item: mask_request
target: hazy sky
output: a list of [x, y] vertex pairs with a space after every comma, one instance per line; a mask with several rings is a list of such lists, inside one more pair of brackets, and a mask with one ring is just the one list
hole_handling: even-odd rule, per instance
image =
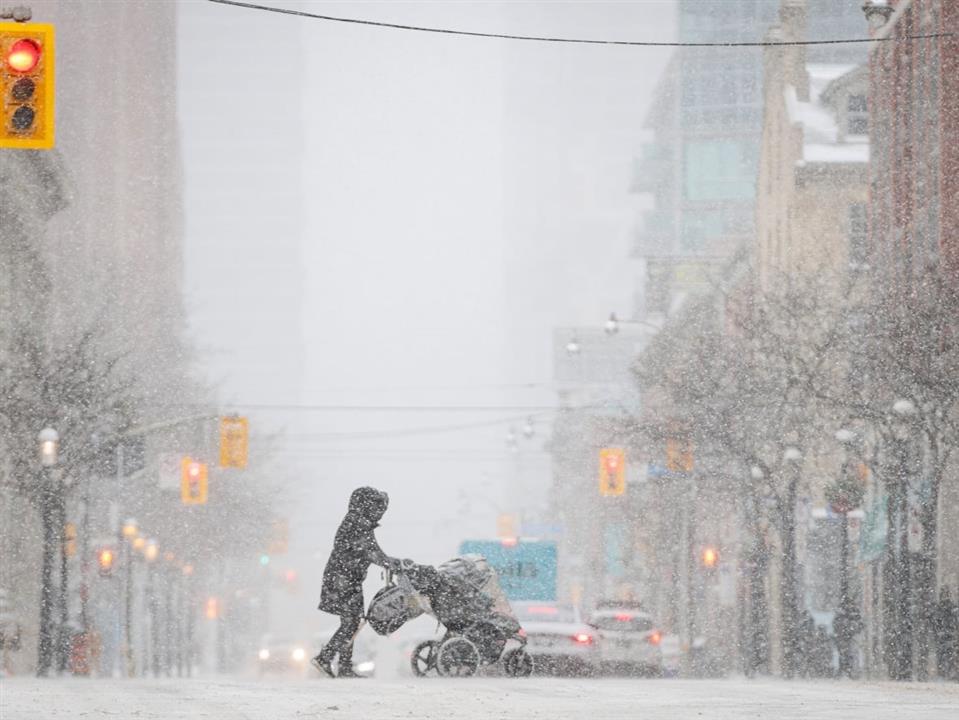
[[[640, 198], [628, 194], [631, 164], [643, 138], [641, 126], [653, 88], [669, 54], [665, 50], [540, 44], [422, 34], [330, 23], [182, 0], [180, 102], [186, 196], [186, 273], [192, 332], [200, 347], [199, 363], [231, 402], [312, 406], [440, 406], [457, 410], [250, 410], [259, 427], [288, 429], [282, 452], [295, 465], [297, 509], [294, 520], [300, 553], [326, 553], [351, 488], [370, 483], [390, 491], [392, 502], [379, 537], [387, 551], [434, 563], [452, 554], [464, 535], [493, 535], [497, 511], [542, 507], [549, 478], [548, 457], [542, 448], [550, 414], [537, 416], [537, 435], [514, 457], [503, 443], [506, 429], [532, 412], [510, 408], [553, 405], [551, 328], [558, 326], [601, 323], [610, 310], [630, 312], [636, 269], [627, 256]], [[674, 8], [671, 2], [423, 2], [287, 3], [281, 5], [335, 15], [494, 32], [660, 40], [672, 36]]]

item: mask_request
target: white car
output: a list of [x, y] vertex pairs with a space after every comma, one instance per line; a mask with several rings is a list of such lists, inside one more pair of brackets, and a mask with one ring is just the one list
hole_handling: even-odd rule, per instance
[[616, 671], [625, 671], [631, 674], [641, 674], [659, 677], [663, 674], [663, 662], [661, 646], [662, 634], [656, 628], [651, 616], [644, 612], [626, 609], [599, 609], [591, 615], [589, 624], [598, 637], [598, 661], [603, 670]]
[[305, 674], [309, 657], [307, 644], [291, 638], [267, 634], [261, 638], [257, 654], [257, 670], [260, 675], [271, 673], [293, 674], [298, 675]]
[[573, 606], [538, 602], [512, 602], [511, 606], [518, 619], [527, 638], [526, 649], [533, 659], [534, 672], [539, 673], [545, 672], [579, 674], [594, 674], [597, 664], [597, 653], [596, 632], [583, 621], [577, 608]]

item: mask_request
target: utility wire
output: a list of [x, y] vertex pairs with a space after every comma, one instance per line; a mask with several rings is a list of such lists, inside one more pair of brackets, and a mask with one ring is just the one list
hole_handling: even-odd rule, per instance
[[332, 22], [361, 25], [400, 30], [450, 35], [552, 43], [652, 47], [729, 47], [799, 46], [845, 44], [875, 42], [889, 42], [947, 37], [952, 37], [956, 33], [936, 33], [901, 36], [887, 36], [879, 38], [859, 38], [789, 41], [723, 42], [680, 42], [658, 41], [634, 41], [534, 36], [480, 32], [401, 24], [325, 15], [290, 9], [267, 6], [233, 0], [207, 0], [212, 3]]
[[[599, 406], [582, 406], [574, 408], [567, 408], [556, 405], [374, 405], [352, 404], [294, 404], [225, 402], [212, 404], [225, 411], [249, 410], [266, 411], [338, 412], [432, 412], [443, 413], [466, 412], [525, 412], [532, 416], [551, 413], [564, 409], [586, 409]], [[184, 403], [150, 405], [155, 408], [207, 407], [208, 405]]]

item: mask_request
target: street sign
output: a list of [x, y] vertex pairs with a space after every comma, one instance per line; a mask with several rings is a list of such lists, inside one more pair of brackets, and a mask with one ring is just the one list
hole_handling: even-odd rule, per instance
[[509, 600], [553, 601], [556, 599], [557, 567], [557, 549], [554, 541], [520, 541], [513, 542], [472, 540], [461, 542], [460, 554], [480, 554], [496, 569], [501, 587]]
[[162, 490], [179, 490], [181, 486], [181, 462], [182, 456], [178, 453], [162, 453], [157, 457], [158, 473], [158, 488]]

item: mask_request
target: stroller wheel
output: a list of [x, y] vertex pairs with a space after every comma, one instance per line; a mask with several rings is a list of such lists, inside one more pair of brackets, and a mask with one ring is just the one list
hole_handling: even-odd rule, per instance
[[424, 641], [417, 645], [411, 656], [411, 669], [415, 676], [422, 677], [426, 675], [428, 671], [435, 668], [436, 664], [436, 649], [438, 644], [434, 641]]
[[506, 674], [510, 677], [527, 677], [531, 675], [533, 670], [533, 659], [524, 648], [516, 648], [507, 652], [503, 659]]
[[436, 667], [439, 674], [444, 677], [469, 677], [476, 673], [480, 663], [480, 655], [474, 643], [462, 636], [455, 636], [443, 641], [436, 654]]

